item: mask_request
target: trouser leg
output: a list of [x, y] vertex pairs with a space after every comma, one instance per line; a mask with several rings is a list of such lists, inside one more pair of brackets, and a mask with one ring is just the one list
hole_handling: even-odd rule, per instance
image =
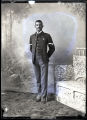
[[42, 90], [41, 91], [41, 95], [43, 98], [47, 96], [47, 90], [48, 76], [48, 64], [46, 63], [44, 64], [42, 64], [41, 67], [41, 86]]
[[41, 74], [40, 70], [40, 66], [38, 64], [34, 64], [34, 69], [37, 82], [37, 90], [39, 95], [41, 95], [41, 75], [40, 72]]

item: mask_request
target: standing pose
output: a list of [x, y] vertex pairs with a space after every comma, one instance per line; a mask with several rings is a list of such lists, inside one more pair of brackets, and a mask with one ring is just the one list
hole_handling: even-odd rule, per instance
[[[37, 102], [42, 101], [40, 102], [46, 103], [47, 94], [47, 90], [48, 74], [48, 64], [50, 56], [52, 55], [55, 50], [55, 46], [54, 45], [51, 37], [50, 34], [46, 33], [42, 31], [43, 25], [42, 21], [40, 20], [36, 20], [35, 24], [36, 32], [36, 33], [30, 36], [30, 50], [32, 53], [32, 60], [34, 67], [35, 74], [36, 76], [37, 84], [38, 94], [36, 98], [36, 99]], [[47, 50], [47, 45], [49, 48], [48, 52]]]

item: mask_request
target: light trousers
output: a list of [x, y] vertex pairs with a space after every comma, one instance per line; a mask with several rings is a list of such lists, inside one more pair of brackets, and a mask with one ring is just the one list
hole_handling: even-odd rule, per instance
[[42, 56], [36, 55], [35, 62], [36, 63], [32, 65], [34, 65], [34, 71], [36, 76], [37, 84], [37, 88], [38, 94], [42, 96], [43, 98], [47, 96], [47, 91], [48, 77], [48, 62], [46, 63], [43, 62]]

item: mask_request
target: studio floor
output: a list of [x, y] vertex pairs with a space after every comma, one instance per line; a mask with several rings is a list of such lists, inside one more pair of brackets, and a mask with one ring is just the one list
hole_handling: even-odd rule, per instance
[[47, 118], [51, 119], [54, 118], [61, 116], [84, 116], [84, 113], [81, 113], [81, 112], [67, 106], [61, 103], [60, 103], [53, 99], [53, 97], [51, 96], [47, 97], [49, 98], [47, 103], [46, 104], [40, 103], [42, 102], [37, 102], [35, 101], [36, 95], [36, 94], [29, 93], [25, 93], [10, 91], [5, 91], [4, 94], [1, 94], [1, 104], [2, 108], [6, 109], [8, 110], [4, 112], [3, 117], [29, 117], [33, 119], [34, 118], [46, 119]]

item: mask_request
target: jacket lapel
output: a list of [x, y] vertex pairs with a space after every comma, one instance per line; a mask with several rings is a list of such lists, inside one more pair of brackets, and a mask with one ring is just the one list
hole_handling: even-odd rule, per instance
[[[34, 36], [34, 44], [36, 48], [37, 37], [37, 33], [35, 33]], [[45, 34], [44, 33], [43, 30], [40, 34], [41, 35]]]

